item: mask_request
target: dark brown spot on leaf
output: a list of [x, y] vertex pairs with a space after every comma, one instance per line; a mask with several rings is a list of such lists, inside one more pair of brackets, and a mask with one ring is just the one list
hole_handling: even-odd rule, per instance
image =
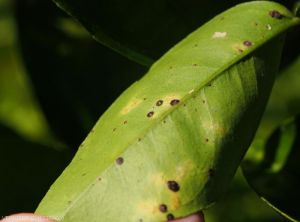
[[283, 16], [280, 12], [276, 10], [273, 10], [269, 12], [269, 15], [274, 18], [278, 19], [282, 19], [283, 17]]
[[113, 131], [114, 133], [116, 130], [116, 128], [114, 128]]
[[156, 102], [156, 106], [161, 106], [163, 104], [163, 100], [159, 100]]
[[209, 142], [209, 139], [207, 138], [204, 140], [207, 142]]
[[252, 46], [252, 42], [247, 40], [243, 42], [244, 45], [248, 47]]
[[181, 101], [177, 99], [173, 99], [172, 101], [171, 99], [170, 105], [174, 106], [175, 105], [176, 105]]
[[153, 116], [155, 114], [153, 113], [155, 112], [151, 111], [147, 113], [147, 117], [149, 117], [149, 118]]
[[127, 124], [129, 122], [126, 120], [122, 123]]
[[178, 192], [180, 189], [180, 188], [179, 184], [175, 181], [168, 181], [167, 184], [169, 189], [174, 192]]
[[198, 66], [198, 64], [193, 64], [193, 66]]
[[167, 221], [170, 221], [175, 219], [174, 215], [172, 214], [168, 214], [167, 217]]
[[168, 211], [167, 205], [163, 204], [162, 203], [159, 207], [159, 210], [164, 213]]
[[122, 165], [124, 163], [124, 159], [122, 157], [118, 157], [116, 160], [116, 162], [118, 165]]
[[204, 100], [202, 100], [202, 103], [205, 104], [207, 102]]

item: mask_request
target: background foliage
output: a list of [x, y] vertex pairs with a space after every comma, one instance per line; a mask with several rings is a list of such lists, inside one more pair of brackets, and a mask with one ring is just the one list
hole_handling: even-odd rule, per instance
[[[0, 176], [1, 180], [0, 191], [2, 202], [0, 206], [0, 216], [22, 211], [34, 211], [38, 203], [52, 183], [71, 159], [80, 143], [87, 134], [97, 119], [122, 91], [146, 72], [148, 64], [159, 57], [169, 48], [189, 33], [220, 12], [242, 1], [230, 0], [219, 2], [189, 0], [181, 1], [136, 1], [92, 1], [79, 11], [80, 5], [68, 7], [95, 37], [98, 42], [93, 39], [89, 33], [62, 11], [51, 1], [27, 0], [12, 1], [8, 0], [0, 0]], [[281, 71], [278, 77], [267, 109], [262, 124], [243, 164], [243, 170], [247, 178], [247, 183], [239, 170], [227, 195], [217, 204], [206, 212], [208, 222], [224, 221], [285, 221], [282, 217], [270, 208], [256, 195], [255, 191], [272, 205], [299, 220], [300, 205], [291, 204], [292, 199], [299, 200], [299, 167], [299, 122], [297, 116], [300, 109], [300, 46], [296, 41], [300, 36], [299, 28], [288, 33], [286, 44], [282, 58]], [[291, 9], [296, 1], [280, 1]], [[70, 5], [69, 1], [62, 1], [65, 7]], [[135, 53], [127, 49], [133, 49]]]

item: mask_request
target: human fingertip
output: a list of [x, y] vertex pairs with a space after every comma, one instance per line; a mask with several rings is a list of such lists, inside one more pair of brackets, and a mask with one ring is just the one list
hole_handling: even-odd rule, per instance
[[0, 222], [58, 222], [50, 218], [44, 216], [36, 215], [32, 213], [19, 213], [17, 214], [16, 214], [4, 217]]
[[182, 218], [170, 221], [173, 222], [205, 222], [203, 213], [202, 212], [198, 212], [198, 213]]

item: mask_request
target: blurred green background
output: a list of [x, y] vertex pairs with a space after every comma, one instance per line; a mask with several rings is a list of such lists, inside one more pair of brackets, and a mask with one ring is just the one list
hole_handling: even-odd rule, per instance
[[[49, 187], [70, 161], [80, 143], [85, 137], [97, 119], [122, 91], [146, 72], [147, 68], [96, 42], [86, 30], [49, 0], [0, 0], [0, 181], [0, 216], [18, 212], [33, 212], [41, 199]], [[156, 59], [183, 37], [218, 13], [242, 1], [215, 1], [177, 0], [175, 1], [153, 1], [153, 10], [158, 7], [161, 18], [143, 18], [140, 23], [147, 22], [148, 33], [154, 33], [149, 40], [143, 37], [144, 27], [137, 23], [130, 30], [124, 22], [118, 27], [118, 21], [128, 17], [136, 10], [140, 16], [144, 13], [131, 6], [132, 12], [116, 18], [110, 18], [109, 13], [104, 10], [112, 8], [114, 3], [99, 3], [102, 7], [94, 9], [92, 4], [85, 8], [93, 15], [94, 10], [99, 10], [100, 17], [91, 18], [84, 13], [81, 21], [84, 25], [90, 18], [94, 22], [101, 18], [101, 30], [116, 38], [122, 44], [131, 46], [136, 42], [135, 47], [152, 59]], [[240, 169], [237, 174], [228, 193], [215, 205], [205, 212], [208, 222], [228, 221], [232, 222], [251, 221], [269, 222], [284, 221], [286, 220], [264, 203], [249, 186]], [[298, 77], [291, 80], [295, 84], [288, 93], [275, 95], [266, 118], [271, 123], [279, 112], [281, 120], [299, 113], [299, 94], [297, 90], [300, 82]], [[297, 73], [299, 65], [299, 44], [293, 44], [300, 37], [298, 29], [288, 35], [281, 68], [282, 72]], [[103, 42], [98, 28], [94, 24], [86, 28], [95, 34], [98, 41]], [[262, 150], [254, 150], [249, 156], [250, 160], [263, 159]], [[279, 123], [266, 127], [264, 138], [269, 138], [270, 134], [278, 127]], [[278, 88], [286, 90], [285, 78], [279, 84]], [[282, 1], [287, 6], [291, 8], [295, 1]], [[282, 98], [290, 103], [282, 105]], [[140, 33], [135, 33], [135, 26]], [[290, 107], [282, 112], [283, 107]], [[154, 23], [160, 19], [162, 23]], [[146, 16], [151, 14], [147, 11]]]

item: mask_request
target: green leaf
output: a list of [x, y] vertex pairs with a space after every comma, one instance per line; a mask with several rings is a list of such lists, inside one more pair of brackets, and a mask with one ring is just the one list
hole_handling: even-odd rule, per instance
[[299, 121], [296, 122], [292, 119], [282, 124], [279, 128], [275, 130], [269, 139], [265, 147], [263, 159], [260, 162], [252, 161], [248, 156], [243, 164], [243, 171], [245, 176], [249, 183], [261, 198], [265, 202], [285, 217], [291, 221], [300, 221], [300, 205], [297, 200], [300, 198], [299, 185], [300, 187], [299, 161], [300, 155], [299, 151], [300, 139], [300, 126]]
[[[299, 23], [299, 19], [294, 17], [290, 12], [280, 5], [272, 2], [259, 1], [239, 5], [221, 14], [191, 34], [169, 51], [151, 67], [147, 74], [123, 93], [102, 116], [81, 146], [72, 162], [52, 187], [37, 209], [37, 213], [56, 218], [64, 222], [91, 221], [117, 221], [121, 218], [125, 221], [165, 221], [167, 217], [181, 217], [207, 207], [214, 203], [227, 188], [236, 170], [254, 135], [271, 89], [278, 66], [283, 41], [279, 35], [290, 27]], [[167, 204], [168, 214], [159, 210], [161, 204]]]
[[[297, 200], [300, 196], [298, 189], [299, 186], [300, 176], [294, 173], [299, 167], [299, 154], [295, 154], [298, 147], [299, 134], [299, 130], [294, 119], [300, 112], [300, 96], [299, 92], [300, 84], [300, 57], [298, 57], [289, 67], [282, 71], [275, 84], [265, 113], [255, 138], [245, 158], [245, 162], [243, 165], [243, 172], [249, 183], [262, 199], [283, 215], [293, 221], [300, 218], [299, 214], [300, 206], [296, 205], [297, 201], [292, 202], [291, 199]], [[273, 184], [271, 188], [268, 184]]]
[[85, 27], [94, 37], [100, 43], [116, 51], [122, 55], [138, 63], [148, 67], [164, 53], [181, 39], [218, 13], [242, 1], [240, 0], [221, 1], [217, 4], [213, 4], [208, 0], [197, 1], [193, 0], [178, 1], [162, 0], [113, 0], [107, 1], [89, 0], [88, 4], [85, 0], [53, 0], [57, 5], [71, 15]]
[[[57, 137], [64, 143], [75, 150], [90, 130], [97, 119], [117, 97], [124, 90], [137, 79], [142, 77], [142, 73], [147, 70], [94, 41], [88, 33], [77, 23], [63, 13], [50, 1], [39, 1], [23, 0], [15, 2], [16, 12], [16, 18], [22, 58], [27, 70], [28, 77], [35, 90], [37, 97], [52, 130]], [[3, 84], [8, 86], [8, 82], [3, 81]], [[31, 120], [29, 124], [33, 125]], [[24, 109], [17, 109], [21, 111]]]

